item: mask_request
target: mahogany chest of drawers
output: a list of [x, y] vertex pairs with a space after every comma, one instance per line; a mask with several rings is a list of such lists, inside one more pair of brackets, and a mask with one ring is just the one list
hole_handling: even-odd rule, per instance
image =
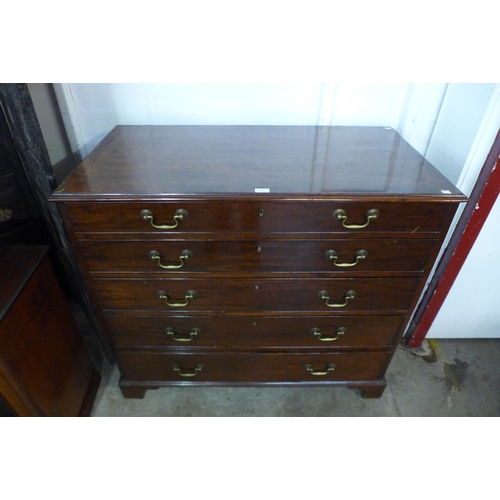
[[125, 397], [143, 397], [146, 390], [171, 385], [217, 385], [314, 384], [339, 385], [362, 389], [364, 397], [380, 397], [386, 385], [384, 374], [418, 300], [459, 203], [466, 199], [455, 187], [392, 129], [379, 127], [174, 126], [122, 126], [116, 127], [55, 191], [50, 200], [58, 202], [121, 373], [120, 386]]

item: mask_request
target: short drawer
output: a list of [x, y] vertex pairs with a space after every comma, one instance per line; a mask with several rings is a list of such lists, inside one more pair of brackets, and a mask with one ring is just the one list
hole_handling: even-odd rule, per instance
[[347, 202], [331, 200], [317, 200], [299, 199], [295, 201], [271, 200], [260, 201], [250, 199], [231, 201], [182, 201], [113, 203], [109, 202], [91, 203], [82, 202], [66, 203], [76, 233], [133, 233], [158, 234], [164, 237], [181, 234], [187, 236], [211, 233], [319, 233], [356, 234], [362, 232], [376, 233], [381, 232], [438, 233], [449, 210], [449, 203], [410, 201], [406, 203], [396, 202]]
[[410, 272], [422, 272], [425, 268], [435, 243], [433, 239], [398, 239], [280, 240], [224, 241], [218, 240], [149, 240], [120, 240], [110, 241], [85, 239], [79, 241], [86, 262], [91, 272], [126, 272], [133, 273], [142, 272], [163, 274], [172, 273], [179, 274], [193, 272], [332, 272], [338, 273], [361, 272], [387, 272], [391, 273]]
[[385, 352], [314, 353], [308, 354], [225, 353], [209, 354], [201, 352], [195, 353], [173, 353], [120, 351], [118, 361], [122, 376], [129, 381], [169, 381], [181, 383], [200, 382], [322, 382], [378, 380], [382, 378], [391, 355]]
[[361, 347], [366, 348], [392, 347], [398, 337], [404, 316], [307, 316], [298, 317], [282, 316], [277, 317], [223, 316], [183, 316], [179, 315], [161, 316], [125, 316], [109, 314], [106, 319], [118, 349], [163, 348], [194, 349], [198, 348], [225, 349], [243, 349], [308, 348], [321, 349]]
[[406, 312], [412, 301], [420, 280], [411, 278], [383, 278], [281, 279], [269, 278], [243, 279], [229, 278], [207, 279], [181, 279], [177, 278], [161, 279], [107, 279], [95, 278], [93, 282], [102, 306], [106, 310], [121, 310], [184, 311], [188, 313], [198, 311], [209, 311], [221, 313], [237, 313], [273, 311], [302, 311], [329, 312], [333, 314], [339, 312], [376, 311], [383, 312]]

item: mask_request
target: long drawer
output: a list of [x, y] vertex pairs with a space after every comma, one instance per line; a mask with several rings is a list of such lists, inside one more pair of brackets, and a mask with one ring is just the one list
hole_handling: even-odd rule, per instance
[[106, 318], [118, 348], [167, 348], [190, 349], [202, 348], [225, 349], [307, 348], [322, 349], [361, 347], [368, 348], [392, 347], [399, 331], [405, 316], [303, 316], [299, 317], [281, 316], [276, 317], [222, 316], [184, 316], [180, 315], [158, 316], [125, 316], [109, 314]]
[[382, 378], [390, 357], [389, 352], [310, 353], [287, 354], [247, 353], [174, 353], [121, 351], [118, 361], [122, 375], [129, 381], [169, 381], [185, 383], [196, 382], [319, 382], [376, 380]]
[[346, 312], [360, 311], [403, 312], [407, 310], [411, 303], [419, 283], [419, 279], [409, 278], [380, 278], [284, 279], [266, 278], [242, 279], [220, 278], [216, 280], [210, 279], [183, 279], [179, 278], [163, 279], [107, 279], [95, 278], [93, 282], [104, 310], [132, 310], [173, 311], [210, 311], [222, 313], [237, 312], [287, 311]]
[[144, 241], [130, 240], [100, 241], [85, 239], [79, 242], [85, 259], [91, 272], [149, 272], [153, 273], [218, 272], [385, 272], [397, 273], [404, 272], [423, 272], [435, 243], [432, 239], [402, 239], [279, 240], [226, 241], [214, 240], [156, 240]]
[[[175, 202], [171, 201], [162, 202], [96, 203], [75, 202], [67, 205], [74, 229], [78, 233], [150, 233], [154, 234], [191, 236], [195, 233], [207, 234], [212, 233], [321, 233], [354, 234], [362, 229], [366, 233], [391, 232], [418, 233], [439, 233], [450, 207], [448, 203], [396, 202], [345, 202], [328, 200], [272, 201], [240, 200], [236, 201]], [[157, 226], [169, 226], [170, 228], [155, 228], [151, 223]]]

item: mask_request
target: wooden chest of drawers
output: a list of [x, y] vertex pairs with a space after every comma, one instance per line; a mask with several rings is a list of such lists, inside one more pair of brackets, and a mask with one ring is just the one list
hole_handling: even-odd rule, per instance
[[176, 385], [331, 384], [361, 389], [366, 397], [380, 397], [385, 387], [385, 371], [417, 302], [455, 212], [465, 197], [393, 130], [379, 127], [262, 127], [258, 126], [152, 127], [116, 127], [87, 159], [83, 161], [50, 198], [59, 204], [121, 372], [120, 386], [125, 397], [142, 397], [147, 389]]

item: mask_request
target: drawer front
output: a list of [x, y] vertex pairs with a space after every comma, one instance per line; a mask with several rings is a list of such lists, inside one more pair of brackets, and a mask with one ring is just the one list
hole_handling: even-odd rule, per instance
[[199, 382], [324, 382], [374, 380], [381, 379], [389, 359], [389, 354], [385, 352], [287, 354], [245, 353], [174, 353], [121, 351], [118, 362], [123, 376], [129, 381], [169, 381], [182, 383]]
[[[221, 313], [236, 312], [290, 311], [341, 312], [366, 311], [406, 311], [412, 302], [419, 280], [410, 278], [373, 278], [325, 279], [233, 279], [229, 278], [211, 279], [141, 279], [93, 279], [94, 284], [104, 310], [125, 310], [180, 311], [190, 312], [199, 311], [209, 311]], [[351, 290], [356, 293], [352, 298]]]
[[106, 319], [118, 348], [172, 348], [185, 349], [208, 348], [238, 349], [287, 348], [317, 348], [380, 347], [392, 347], [400, 331], [404, 316], [331, 316], [301, 317], [188, 316], [173, 315], [167, 316], [133, 316], [107, 315]]
[[436, 241], [429, 239], [382, 239], [318, 240], [270, 240], [258, 241], [177, 240], [167, 241], [162, 240], [140, 241], [134, 240], [102, 241], [84, 239], [79, 242], [85, 259], [91, 272], [147, 272], [163, 274], [171, 273], [204, 272], [318, 272], [423, 272]]
[[[436, 233], [440, 231], [444, 219], [450, 207], [445, 203], [410, 202], [406, 203], [390, 202], [345, 202], [309, 200], [285, 201], [250, 201], [165, 202], [95, 203], [76, 202], [67, 204], [76, 233], [97, 233], [102, 232], [159, 234], [163, 237], [170, 235], [184, 235], [216, 233], [323, 233], [356, 234], [362, 232], [385, 232]], [[376, 218], [366, 217], [373, 208], [379, 212]], [[154, 228], [151, 222], [158, 226], [174, 226], [170, 228]], [[333, 215], [342, 209], [340, 217]], [[149, 211], [144, 219], [144, 210]]]

